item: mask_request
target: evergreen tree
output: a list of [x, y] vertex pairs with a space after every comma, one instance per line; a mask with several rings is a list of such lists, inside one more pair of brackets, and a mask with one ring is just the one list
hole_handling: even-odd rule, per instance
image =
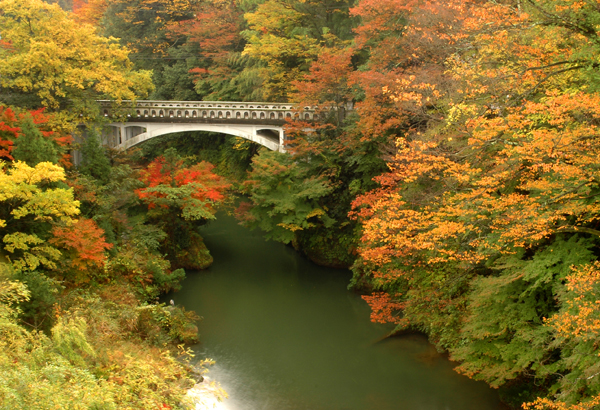
[[35, 124], [31, 115], [27, 115], [22, 121], [20, 125], [21, 130], [21, 134], [15, 142], [15, 147], [12, 153], [13, 159], [22, 161], [33, 167], [42, 162], [50, 162], [54, 164], [58, 162], [59, 156], [56, 148], [51, 140], [45, 137]]
[[103, 183], [107, 183], [109, 179], [111, 164], [102, 145], [96, 131], [91, 130], [81, 147], [82, 158], [82, 162], [79, 166], [79, 171], [84, 174], [92, 177]]

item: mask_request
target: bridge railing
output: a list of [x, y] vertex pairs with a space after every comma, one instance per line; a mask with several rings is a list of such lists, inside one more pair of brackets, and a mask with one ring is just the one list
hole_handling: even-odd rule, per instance
[[314, 107], [305, 107], [301, 110], [289, 103], [241, 102], [206, 101], [161, 101], [139, 100], [134, 102], [130, 101], [124, 101], [117, 105], [114, 101], [102, 100], [99, 102], [104, 116], [109, 117], [126, 115], [131, 121], [136, 119], [154, 121], [168, 120], [175, 121], [215, 121], [219, 122], [228, 121], [242, 122], [261, 121], [271, 123], [283, 123], [288, 119], [297, 118], [309, 121], [317, 121], [320, 115]]

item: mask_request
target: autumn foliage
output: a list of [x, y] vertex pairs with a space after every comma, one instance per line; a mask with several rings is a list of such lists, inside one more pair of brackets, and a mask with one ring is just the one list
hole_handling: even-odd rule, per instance
[[73, 0], [73, 12], [75, 16], [78, 21], [96, 26], [99, 22], [108, 7], [109, 3], [107, 0]]
[[[85, 0], [55, 4], [38, 0], [0, 0], [0, 182], [0, 379], [2, 408], [181, 408], [186, 390], [195, 383], [189, 377], [191, 355], [182, 347], [186, 343], [197, 343], [196, 314], [156, 302], [159, 294], [176, 288], [186, 273], [173, 267], [161, 247], [167, 235], [157, 221], [162, 215], [171, 227], [172, 219], [213, 217], [215, 204], [222, 200], [226, 184], [210, 172], [210, 164], [175, 168], [180, 164], [172, 162], [171, 175], [160, 178], [149, 171], [146, 196], [152, 209], [144, 205], [134, 191], [144, 185], [139, 179], [139, 166], [125, 153], [112, 152], [110, 159], [98, 139], [90, 138], [79, 147], [72, 145], [71, 133], [96, 120], [98, 98], [134, 99], [152, 90], [151, 73], [135, 70], [129, 52], [97, 25], [106, 21], [106, 12], [122, 6], [122, 18], [135, 27], [136, 18], [157, 7], [157, 20], [179, 18], [188, 12], [183, 1], [153, 1], [134, 3], [119, 1]], [[199, 236], [194, 236], [177, 250], [197, 256], [188, 250], [203, 243]], [[83, 162], [70, 164], [70, 150], [79, 149]], [[73, 2], [75, 14], [60, 8]], [[175, 212], [156, 215], [156, 210]], [[179, 200], [168, 202], [171, 193]]]
[[173, 148], [166, 150], [164, 155], [156, 158], [141, 172], [140, 181], [146, 186], [135, 190], [136, 195], [148, 207], [147, 220], [159, 227], [166, 235], [161, 241], [160, 248], [171, 262], [172, 266], [197, 269], [203, 269], [212, 263], [212, 258], [196, 229], [208, 220], [215, 219], [216, 207], [226, 199], [226, 193], [230, 185], [224, 178], [212, 172], [213, 166], [205, 161], [186, 167], [185, 159], [181, 158]]
[[[237, 209], [245, 225], [262, 229], [269, 238], [292, 244], [318, 263], [353, 267], [352, 285], [363, 290], [374, 321], [425, 332], [439, 349], [448, 351], [459, 372], [497, 388], [516, 388], [513, 405], [533, 410], [591, 410], [600, 404], [599, 298], [600, 212], [600, 61], [599, 13], [597, 1], [543, 0], [433, 0], [252, 0], [246, 1], [134, 0], [75, 0], [72, 16], [38, 1], [27, 0], [27, 12], [15, 0], [0, 0], [8, 11], [0, 17], [5, 26], [0, 43], [0, 85], [15, 101], [35, 92], [38, 106], [61, 110], [73, 102], [81, 114], [89, 113], [86, 103], [99, 95], [130, 99], [151, 91], [149, 72], [136, 71], [126, 55], [132, 50], [136, 68], [154, 69], [155, 98], [201, 100], [289, 101], [297, 104], [297, 118], [286, 123], [286, 154], [259, 150], [242, 187], [249, 199]], [[136, 239], [112, 249], [120, 255], [110, 260], [105, 271], [139, 283], [148, 295], [177, 281], [169, 270], [175, 261], [207, 254], [197, 230], [225, 199], [229, 184], [206, 162], [194, 164], [168, 150], [138, 173], [123, 167], [104, 189], [82, 176], [74, 184], [90, 212], [116, 243], [128, 236]], [[102, 268], [109, 245], [92, 219], [76, 218], [71, 191], [28, 185], [17, 177], [28, 173], [39, 180], [42, 167], [56, 173], [57, 182], [65, 177], [48, 164], [29, 168], [16, 160], [14, 170], [6, 165], [2, 179], [20, 195], [0, 192], [4, 209], [0, 223], [10, 224], [14, 207], [26, 223], [42, 218], [48, 224], [39, 236], [12, 223], [3, 251], [18, 269], [93, 270]], [[64, 152], [69, 142], [56, 119], [41, 111], [1, 107], [0, 112], [0, 158], [13, 161], [29, 118], [45, 140]], [[37, 210], [25, 193], [42, 198], [61, 198], [70, 221], [54, 221], [51, 203]], [[301, 111], [306, 106], [317, 109], [319, 121], [308, 121]], [[49, 56], [41, 70], [37, 51]], [[55, 267], [63, 251], [65, 266]], [[105, 190], [114, 189], [121, 197], [113, 197]], [[128, 216], [140, 211], [136, 223]], [[135, 252], [140, 245], [149, 253]]]
[[44, 107], [55, 112], [55, 124], [72, 131], [77, 121], [89, 121], [97, 115], [98, 107], [92, 103], [95, 99], [108, 98], [120, 100], [133, 99], [140, 95], [146, 95], [152, 87], [149, 73], [134, 70], [128, 57], [129, 51], [117, 45], [114, 39], [101, 37], [93, 26], [75, 21], [72, 14], [63, 10], [56, 4], [49, 4], [40, 0], [1, 0], [0, 24], [3, 28], [2, 39], [11, 43], [10, 49], [0, 48], [0, 85], [3, 95], [3, 101], [13, 101], [26, 107]]
[[[215, 205], [225, 199], [224, 193], [230, 185], [221, 177], [211, 172], [214, 166], [208, 163], [204, 162], [185, 168], [183, 160], [169, 161], [164, 157], [158, 157], [150, 163], [142, 173], [140, 179], [147, 187], [136, 190], [138, 197], [146, 203], [150, 209], [175, 207], [181, 209], [181, 215], [186, 219], [211, 218], [215, 211]], [[175, 193], [177, 200], [173, 199]]]
[[1, 135], [0, 144], [0, 157], [11, 160], [14, 158], [10, 154], [13, 148], [15, 138], [17, 137], [20, 130], [16, 125], [17, 121], [15, 114], [10, 108], [0, 107], [0, 137]]
[[[365, 133], [387, 133], [394, 139], [387, 162], [391, 172], [375, 178], [380, 187], [356, 198], [351, 215], [361, 221], [364, 230], [354, 275], [367, 276], [375, 290], [386, 290], [370, 300], [376, 319], [424, 330], [437, 345], [449, 350], [461, 373], [499, 387], [511, 381], [533, 379], [546, 383], [556, 396], [538, 400], [529, 408], [593, 408], [599, 390], [595, 379], [598, 352], [587, 343], [596, 336], [594, 322], [599, 306], [585, 302], [594, 288], [600, 216], [598, 193], [598, 97], [595, 77], [585, 68], [594, 64], [596, 30], [590, 27], [592, 5], [584, 2], [534, 1], [526, 3], [450, 2], [361, 2], [352, 12], [363, 16], [363, 25], [357, 29], [358, 46], [372, 51], [371, 65], [386, 76], [370, 71], [371, 86], [358, 108]], [[360, 81], [368, 80], [367, 71], [357, 74]], [[404, 19], [391, 19], [391, 8]], [[379, 100], [388, 110], [377, 110]]]
[[23, 135], [21, 124], [28, 116], [32, 122], [44, 138], [48, 140], [57, 150], [61, 152], [62, 156], [60, 161], [62, 165], [70, 166], [71, 162], [70, 156], [66, 152], [73, 140], [72, 136], [59, 129], [53, 129], [52, 124], [52, 115], [48, 115], [44, 113], [44, 109], [33, 110], [22, 112], [15, 112], [11, 107], [0, 106], [0, 157], [9, 160], [13, 160], [12, 152], [19, 137]]
[[170, 37], [175, 38], [186, 37], [189, 42], [197, 43], [205, 56], [212, 58], [224, 57], [230, 52], [238, 48], [242, 41], [240, 33], [243, 27], [242, 10], [237, 7], [234, 1], [227, 1], [211, 0], [199, 4], [194, 10], [193, 18], [179, 21], [173, 21], [167, 25], [165, 29]]
[[114, 246], [105, 241], [105, 233], [92, 219], [81, 218], [66, 226], [57, 226], [53, 228], [50, 243], [63, 250], [67, 255], [63, 255], [63, 267], [66, 271], [65, 274], [72, 274], [80, 280], [89, 280], [90, 274], [92, 270], [104, 268], [106, 260], [106, 251]]

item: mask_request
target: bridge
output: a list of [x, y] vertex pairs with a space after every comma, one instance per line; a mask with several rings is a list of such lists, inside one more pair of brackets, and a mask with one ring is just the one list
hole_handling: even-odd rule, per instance
[[283, 127], [287, 119], [298, 118], [308, 121], [318, 120], [319, 114], [311, 107], [305, 107], [300, 113], [292, 104], [284, 103], [192, 101], [151, 101], [145, 100], [125, 101], [117, 105], [112, 101], [99, 101], [103, 115], [111, 121], [109, 130], [103, 137], [104, 144], [117, 149], [126, 149], [150, 139], [167, 134], [190, 131], [206, 131], [232, 135], [253, 141], [274, 151], [284, 152], [285, 135]]

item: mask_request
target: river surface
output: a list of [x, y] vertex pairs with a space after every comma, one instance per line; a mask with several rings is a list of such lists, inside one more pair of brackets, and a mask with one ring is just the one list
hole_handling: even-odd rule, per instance
[[481, 382], [476, 382], [455, 373], [451, 362], [436, 352], [423, 336], [416, 335], [380, 340], [390, 330], [390, 326], [374, 324], [369, 321], [369, 307], [360, 297], [346, 288], [351, 275], [348, 271], [319, 267], [299, 255], [291, 248], [278, 243], [265, 241], [259, 232], [252, 232], [238, 225], [234, 218], [221, 213], [216, 220], [202, 228], [205, 241], [216, 262], [206, 271], [188, 272], [181, 291], [167, 295], [168, 299], [195, 311], [204, 318], [199, 324], [201, 344], [193, 347], [198, 356], [215, 359], [217, 364], [210, 368], [209, 378], [219, 382], [230, 396], [219, 408], [234, 410], [503, 410], [496, 392]]

